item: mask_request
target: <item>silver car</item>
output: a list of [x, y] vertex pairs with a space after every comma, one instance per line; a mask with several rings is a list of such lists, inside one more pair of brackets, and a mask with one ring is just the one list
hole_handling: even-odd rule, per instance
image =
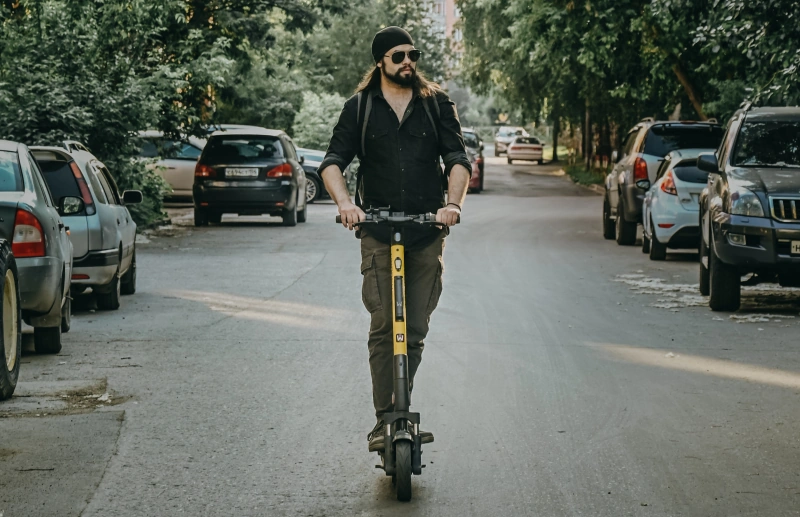
[[90, 287], [96, 295], [98, 310], [115, 310], [120, 307], [120, 294], [133, 294], [136, 289], [136, 263], [135, 240], [137, 227], [125, 205], [142, 202], [141, 191], [126, 191], [121, 194], [111, 174], [103, 163], [86, 151], [68, 151], [59, 147], [31, 147], [32, 153], [44, 172], [45, 180], [56, 197], [80, 196], [83, 202], [82, 211], [64, 216], [64, 221], [70, 228], [70, 236], [74, 250], [74, 266], [71, 277], [72, 291], [77, 295]]
[[49, 190], [39, 167], [24, 144], [0, 140], [0, 237], [11, 242], [19, 274], [20, 301], [23, 321], [34, 327], [34, 343], [37, 353], [58, 353], [61, 349], [61, 334], [69, 330], [71, 305], [69, 295], [70, 281], [73, 271], [72, 247], [66, 226], [63, 219], [84, 209], [82, 198], [68, 195], [54, 198]]
[[191, 198], [196, 163], [206, 143], [205, 139], [190, 136], [184, 141], [169, 140], [164, 138], [163, 132], [158, 131], [141, 131], [138, 136], [141, 143], [139, 153], [140, 158], [159, 158], [153, 166], [158, 174], [170, 185], [172, 192], [166, 195], [169, 197]]

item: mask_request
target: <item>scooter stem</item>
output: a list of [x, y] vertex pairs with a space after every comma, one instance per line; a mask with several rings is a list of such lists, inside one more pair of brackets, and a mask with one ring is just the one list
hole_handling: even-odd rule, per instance
[[392, 278], [393, 319], [394, 349], [393, 375], [394, 379], [394, 412], [409, 411], [409, 387], [405, 301], [405, 282], [404, 269], [405, 265], [404, 248], [404, 228], [392, 228], [391, 262]]

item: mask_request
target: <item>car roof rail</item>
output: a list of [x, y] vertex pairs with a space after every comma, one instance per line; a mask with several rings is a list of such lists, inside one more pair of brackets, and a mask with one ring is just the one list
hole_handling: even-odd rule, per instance
[[752, 108], [754, 103], [751, 101], [744, 101], [741, 106], [743, 111], [746, 112], [750, 110]]
[[645, 117], [640, 120], [640, 123], [649, 122], [655, 122], [655, 119], [652, 117]]
[[713, 117], [706, 119], [706, 122], [713, 124], [717, 124], [719, 123], [717, 119], [718, 118]]

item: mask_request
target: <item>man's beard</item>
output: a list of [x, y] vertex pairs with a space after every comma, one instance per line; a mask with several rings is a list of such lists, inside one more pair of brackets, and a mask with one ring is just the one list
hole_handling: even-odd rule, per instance
[[382, 72], [386, 78], [400, 86], [407, 87], [411, 87], [415, 85], [417, 81], [416, 69], [410, 68], [411, 73], [406, 76], [400, 74], [405, 70], [400, 68], [395, 74], [389, 74], [382, 67]]

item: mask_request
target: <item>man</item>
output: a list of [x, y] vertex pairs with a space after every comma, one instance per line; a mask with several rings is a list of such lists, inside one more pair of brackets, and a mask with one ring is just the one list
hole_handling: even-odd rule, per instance
[[[467, 156], [455, 105], [440, 88], [415, 70], [420, 54], [408, 32], [398, 27], [389, 27], [376, 34], [371, 47], [375, 67], [366, 74], [355, 95], [345, 103], [324, 159], [319, 168], [326, 188], [337, 205], [344, 226], [352, 230], [354, 223], [365, 220], [363, 208], [386, 207], [409, 214], [435, 213], [438, 222], [450, 227], [457, 222], [466, 195], [471, 167]], [[368, 436], [370, 451], [382, 450], [384, 435], [382, 414], [393, 411], [393, 352], [390, 250], [388, 229], [366, 228], [356, 232], [361, 241], [362, 300], [371, 317], [368, 345], [373, 388], [373, 401], [378, 422]], [[432, 227], [407, 228], [406, 235], [406, 278], [408, 367], [411, 388], [422, 353], [430, 317], [441, 295], [445, 230]], [[357, 205], [351, 201], [342, 173], [357, 154], [360, 160]], [[423, 443], [433, 442], [433, 434], [420, 431]], [[449, 178], [448, 199], [445, 203], [443, 174]], [[440, 155], [445, 165], [443, 172], [439, 162]]]

